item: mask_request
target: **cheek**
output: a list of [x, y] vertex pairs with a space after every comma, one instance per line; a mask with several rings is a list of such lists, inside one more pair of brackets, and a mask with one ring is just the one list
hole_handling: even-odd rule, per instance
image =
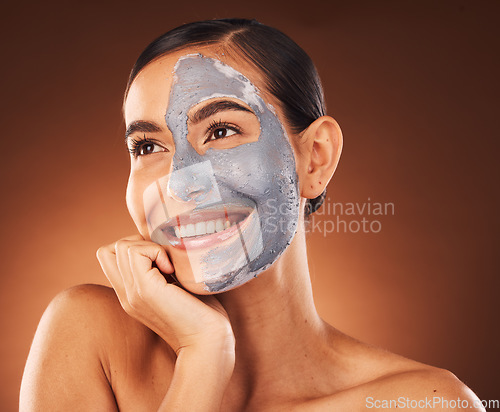
[[126, 193], [126, 202], [129, 213], [133, 220], [136, 226], [143, 237], [149, 237], [149, 234], [147, 228], [143, 203], [143, 193], [144, 189], [143, 185], [139, 183], [138, 179], [131, 172], [128, 182]]
[[255, 155], [252, 150], [245, 153], [232, 153], [229, 149], [228, 151], [210, 159], [212, 163], [215, 177], [220, 186], [222, 192], [230, 192], [234, 195], [238, 193], [248, 196], [255, 199], [262, 195], [272, 179], [266, 179], [265, 176], [269, 176], [266, 166], [260, 164], [259, 156]]
[[126, 202], [129, 213], [141, 235], [148, 241], [150, 237], [146, 220], [144, 204], [144, 193], [147, 187], [151, 185], [156, 180], [168, 174], [170, 170], [171, 158], [160, 154], [153, 154], [139, 160], [132, 161], [131, 166], [131, 170], [128, 181], [126, 193]]

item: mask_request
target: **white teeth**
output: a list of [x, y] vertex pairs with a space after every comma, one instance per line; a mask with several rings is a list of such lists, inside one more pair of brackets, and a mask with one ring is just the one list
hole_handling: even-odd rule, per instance
[[214, 233], [215, 231], [215, 221], [209, 221], [207, 222], [206, 223], [206, 233], [209, 234]]
[[224, 219], [217, 219], [204, 222], [200, 222], [193, 224], [182, 225], [174, 227], [175, 236], [179, 238], [198, 236], [220, 232], [230, 227], [236, 223], [231, 224], [228, 220]]
[[215, 228], [216, 232], [219, 232], [224, 230], [224, 224], [222, 219], [218, 219], [215, 223]]
[[204, 222], [199, 222], [195, 224], [195, 233], [198, 237], [198, 235], [203, 235], [207, 233], [206, 227], [206, 223]]
[[194, 224], [189, 224], [187, 225], [186, 226], [186, 237], [194, 236], [196, 235], [195, 228]]

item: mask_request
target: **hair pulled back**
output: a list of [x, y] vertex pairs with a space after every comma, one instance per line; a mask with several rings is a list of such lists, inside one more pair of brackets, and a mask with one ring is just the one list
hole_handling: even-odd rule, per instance
[[[191, 46], [203, 46], [220, 44], [235, 51], [262, 73], [266, 88], [279, 102], [289, 126], [294, 133], [301, 133], [316, 119], [326, 114], [326, 110], [323, 91], [317, 71], [311, 59], [303, 49], [281, 31], [253, 20], [241, 19], [217, 19], [184, 24], [162, 35], [149, 44], [141, 54], [134, 65], [130, 74], [126, 90], [127, 94], [131, 84], [140, 71], [154, 60], [166, 54]], [[308, 199], [305, 212], [306, 217], [315, 211], [322, 205], [326, 191], [314, 199]]]

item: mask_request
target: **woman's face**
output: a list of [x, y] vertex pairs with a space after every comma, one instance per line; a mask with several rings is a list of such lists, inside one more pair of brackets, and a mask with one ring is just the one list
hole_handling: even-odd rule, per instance
[[131, 154], [131, 172], [127, 192], [127, 204], [132, 217], [143, 237], [164, 246], [173, 262], [177, 279], [186, 289], [199, 294], [223, 292], [247, 282], [274, 263], [290, 243], [296, 231], [299, 218], [299, 204], [298, 181], [293, 151], [280, 117], [279, 109], [270, 103], [251, 81], [251, 71], [243, 75], [236, 64], [228, 65], [215, 58], [199, 54], [188, 54], [184, 51], [168, 55], [147, 65], [134, 80], [125, 103], [125, 117], [127, 128], [127, 144]]

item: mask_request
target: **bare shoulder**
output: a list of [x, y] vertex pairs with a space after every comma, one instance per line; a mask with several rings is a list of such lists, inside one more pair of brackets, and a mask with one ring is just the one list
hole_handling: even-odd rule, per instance
[[441, 410], [465, 410], [484, 411], [479, 400], [472, 390], [463, 383], [450, 371], [425, 365], [416, 369], [400, 371], [388, 376], [384, 376], [365, 385], [362, 389], [365, 406], [371, 408], [389, 406], [389, 410], [405, 408], [416, 410], [426, 409]]
[[127, 359], [131, 352], [136, 353], [140, 359], [141, 354], [148, 350], [154, 351], [156, 335], [124, 312], [113, 289], [104, 286], [88, 284], [73, 287], [58, 294], [50, 303], [42, 316], [31, 347], [22, 380], [20, 398], [20, 411], [43, 410], [76, 410], [75, 405], [82, 410], [117, 410], [116, 390], [124, 387], [120, 380], [122, 365], [129, 366]]
[[403, 409], [412, 410], [463, 410], [484, 411], [477, 396], [450, 371], [430, 366], [355, 340], [345, 336], [344, 345], [347, 360], [348, 370], [354, 371], [345, 382], [343, 387], [338, 389], [331, 395], [315, 401], [311, 410], [349, 410], [353, 411], [370, 409], [377, 410], [399, 410]]
[[117, 335], [126, 331], [145, 331], [145, 327], [128, 316], [122, 309], [113, 289], [102, 285], [90, 284], [82, 284], [63, 291], [54, 297], [45, 311], [38, 327], [37, 334], [49, 333], [54, 336], [57, 330], [60, 334], [53, 337], [62, 344], [76, 340], [87, 347], [92, 343], [98, 345], [103, 349], [115, 339]]
[[114, 398], [109, 386], [104, 366], [105, 352], [98, 343], [102, 335], [103, 325], [107, 320], [100, 310], [104, 306], [112, 306], [112, 298], [108, 291], [95, 285], [82, 285], [59, 293], [48, 306], [41, 319], [32, 344], [23, 375], [20, 394], [20, 411], [73, 409], [76, 405], [92, 408], [100, 406], [107, 410], [116, 410]]
[[412, 410], [432, 409], [437, 411], [442, 410], [457, 410], [462, 409], [483, 411], [476, 395], [450, 371], [421, 363], [390, 352], [383, 349], [367, 345], [367, 352], [371, 354], [373, 366], [382, 372], [374, 374], [373, 378], [353, 388], [353, 392], [361, 399], [363, 408], [376, 409], [384, 408], [398, 410], [405, 408]]
[[[105, 320], [107, 316], [102, 316], [102, 310], [106, 309], [108, 316], [113, 313], [116, 315], [120, 314], [118, 310], [119, 303], [113, 289], [102, 285], [92, 284], [83, 284], [74, 286], [59, 293], [53, 298], [44, 314], [45, 317], [51, 317], [58, 314], [66, 314], [67, 316], [63, 316], [60, 320], [64, 321], [73, 316], [76, 316], [96, 320], [100, 319]], [[72, 315], [69, 316], [68, 309]]]

